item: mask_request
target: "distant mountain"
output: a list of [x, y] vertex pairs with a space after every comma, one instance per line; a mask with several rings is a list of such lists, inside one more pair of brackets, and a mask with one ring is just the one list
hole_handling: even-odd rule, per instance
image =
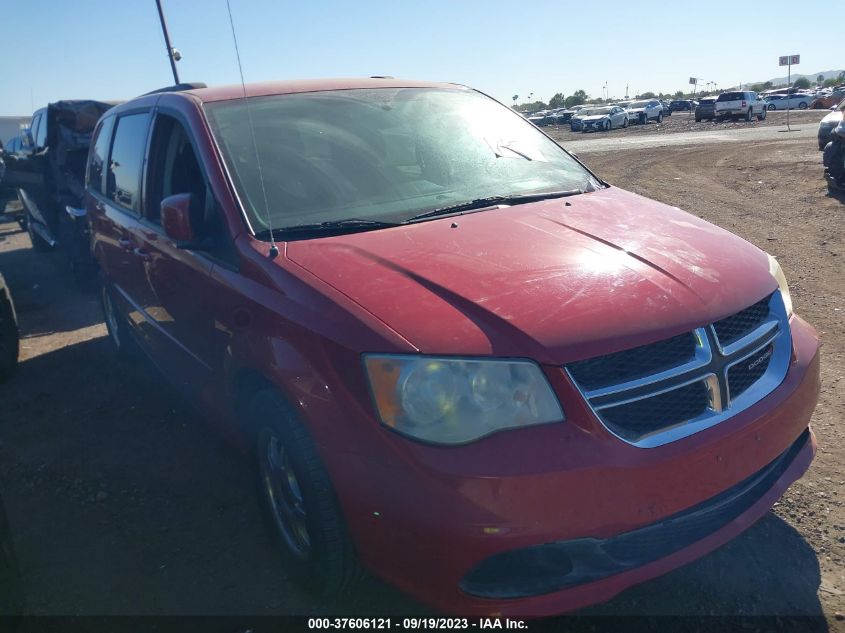
[[[794, 81], [801, 77], [805, 77], [813, 83], [815, 83], [819, 74], [823, 75], [825, 80], [831, 78], [836, 78], [843, 70], [830, 70], [828, 71], [818, 72], [807, 74], [799, 74], [793, 73], [790, 80]], [[789, 81], [787, 76], [771, 79], [770, 80], [773, 85], [785, 84]], [[749, 82], [753, 84], [757, 82]]]

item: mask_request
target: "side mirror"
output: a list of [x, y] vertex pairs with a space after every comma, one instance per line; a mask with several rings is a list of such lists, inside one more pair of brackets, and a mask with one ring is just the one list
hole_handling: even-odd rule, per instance
[[193, 242], [195, 238], [190, 216], [191, 194], [187, 193], [170, 195], [162, 201], [160, 207], [160, 214], [162, 226], [167, 236], [174, 240], [179, 245]]

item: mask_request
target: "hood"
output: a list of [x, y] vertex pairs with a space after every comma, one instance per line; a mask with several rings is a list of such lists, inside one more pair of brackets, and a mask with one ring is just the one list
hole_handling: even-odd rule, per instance
[[710, 323], [747, 307], [776, 289], [765, 253], [735, 235], [676, 209], [613, 187], [578, 196], [490, 210], [375, 231], [286, 243], [286, 258], [304, 268], [356, 302], [425, 353], [527, 357], [551, 364], [560, 364], [659, 340]]
[[633, 108], [635, 107], [631, 107], [627, 108], [628, 113], [629, 112], [643, 112], [645, 109], [645, 107], [639, 107]]
[[600, 115], [592, 115], [580, 117], [582, 121], [595, 121], [604, 119], [609, 117], [609, 115], [607, 114], [602, 114]]

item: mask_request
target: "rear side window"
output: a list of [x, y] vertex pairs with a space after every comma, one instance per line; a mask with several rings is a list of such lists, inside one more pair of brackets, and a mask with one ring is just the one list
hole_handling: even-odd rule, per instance
[[87, 173], [87, 188], [98, 193], [103, 193], [103, 177], [115, 119], [112, 116], [103, 121], [98, 130], [91, 151]]
[[135, 211], [140, 211], [140, 187], [141, 173], [150, 119], [150, 113], [139, 113], [120, 117], [117, 121], [107, 174], [107, 197], [119, 205]]

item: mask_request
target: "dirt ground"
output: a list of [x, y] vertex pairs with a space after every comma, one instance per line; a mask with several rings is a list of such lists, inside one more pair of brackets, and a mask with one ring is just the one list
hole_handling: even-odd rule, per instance
[[[0, 389], [0, 486], [13, 530], [31, 615], [191, 614], [218, 615], [326, 614], [365, 615], [423, 613], [427, 610], [390, 587], [372, 579], [336, 605], [318, 601], [292, 585], [261, 522], [246, 460], [203, 425], [203, 421], [148, 365], [116, 363], [110, 352], [96, 297], [75, 290], [59, 255], [37, 255], [14, 223], [0, 225], [0, 267], [16, 299], [23, 336], [19, 374]], [[660, 630], [769, 630], [772, 621], [782, 630], [845, 630], [845, 478], [842, 420], [845, 409], [845, 229], [843, 201], [827, 195], [814, 139], [802, 138], [746, 145], [742, 143], [581, 154], [583, 160], [611, 183], [686, 209], [741, 235], [780, 258], [790, 283], [797, 312], [818, 328], [824, 343], [822, 396], [813, 419], [820, 450], [809, 472], [788, 491], [772, 512], [738, 538], [707, 557], [586, 611], [590, 614], [636, 616]], [[780, 616], [765, 623], [702, 616]], [[661, 615], [694, 616], [666, 626]]]

